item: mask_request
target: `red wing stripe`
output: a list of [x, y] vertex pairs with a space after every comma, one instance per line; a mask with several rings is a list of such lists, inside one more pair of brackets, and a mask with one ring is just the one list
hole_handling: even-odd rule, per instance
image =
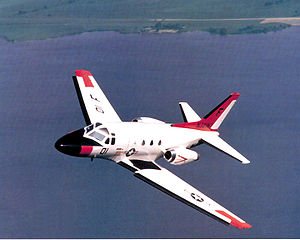
[[231, 220], [230, 224], [238, 228], [243, 229], [247, 228], [251, 228], [252, 226], [245, 222], [242, 222], [233, 217], [227, 213], [221, 210], [217, 210], [215, 211], [226, 217], [230, 219], [231, 219]]
[[83, 70], [76, 70], [75, 73], [77, 77], [82, 77], [85, 85], [85, 87], [94, 87], [92, 82], [90, 78], [91, 75], [92, 77], [92, 75], [89, 71]]

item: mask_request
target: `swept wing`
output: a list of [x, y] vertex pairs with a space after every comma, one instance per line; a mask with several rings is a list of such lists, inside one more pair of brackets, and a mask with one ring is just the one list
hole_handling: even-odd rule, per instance
[[90, 72], [83, 70], [76, 70], [75, 73], [76, 76], [73, 76], [73, 79], [76, 90], [82, 111], [87, 125], [97, 122], [121, 122], [121, 120], [116, 112], [110, 103], [107, 99], [105, 95]]
[[124, 159], [117, 163], [133, 172], [135, 176], [148, 183], [158, 189], [168, 194], [173, 197], [203, 213], [220, 221], [226, 224], [230, 224], [238, 228], [251, 228], [251, 225], [250, 225], [214, 201], [187, 183], [166, 169], [151, 161], [135, 160]]

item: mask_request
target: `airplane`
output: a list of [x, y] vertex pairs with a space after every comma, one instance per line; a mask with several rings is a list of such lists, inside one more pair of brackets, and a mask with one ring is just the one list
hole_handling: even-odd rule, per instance
[[227, 225], [232, 225], [241, 229], [253, 227], [205, 195], [166, 169], [157, 164], [156, 160], [163, 157], [169, 164], [180, 165], [189, 163], [199, 159], [199, 154], [189, 148], [202, 144], [207, 144], [221, 151], [244, 164], [251, 162], [219, 137], [218, 129], [221, 124], [240, 95], [239, 93], [232, 93], [216, 107], [201, 119], [197, 113], [193, 110], [187, 102], [179, 103], [184, 122], [171, 124], [149, 117], [138, 117], [129, 122], [123, 122], [118, 115], [89, 71], [83, 70], [76, 70], [73, 80], [83, 115], [87, 126], [64, 135], [56, 141], [55, 148], [65, 154], [78, 157], [87, 157], [93, 159], [98, 158], [111, 160], [133, 172], [134, 176], [203, 213]]

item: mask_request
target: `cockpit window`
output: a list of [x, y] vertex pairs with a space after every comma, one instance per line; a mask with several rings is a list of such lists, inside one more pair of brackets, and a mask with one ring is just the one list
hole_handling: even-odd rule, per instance
[[101, 128], [99, 129], [94, 129], [96, 130], [92, 132], [88, 135], [91, 137], [95, 138], [100, 141], [103, 141], [109, 134], [108, 130], [106, 129], [108, 128]]
[[86, 127], [86, 133], [90, 132], [92, 129], [93, 131], [94, 125], [89, 125], [91, 126]]
[[86, 128], [86, 133], [89, 133], [91, 131], [95, 128], [98, 128], [96, 127], [103, 125], [101, 123], [97, 122], [94, 124], [92, 124], [86, 127], [85, 130]]
[[99, 140], [100, 141], [102, 141], [106, 136], [102, 134], [97, 131], [93, 131], [95, 132], [92, 132], [89, 136], [93, 137]]

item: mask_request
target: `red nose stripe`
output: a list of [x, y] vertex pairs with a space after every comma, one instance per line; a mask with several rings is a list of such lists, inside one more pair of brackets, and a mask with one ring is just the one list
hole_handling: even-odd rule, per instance
[[75, 73], [77, 77], [82, 77], [84, 81], [85, 87], [94, 87], [91, 80], [89, 76], [93, 76], [92, 75], [89, 71], [81, 70], [76, 70]]
[[236, 219], [227, 213], [221, 210], [216, 210], [216, 212], [217, 212], [230, 219], [231, 219], [231, 220], [230, 224], [238, 228], [243, 229], [247, 228], [251, 228], [252, 226], [245, 222], [242, 222]]
[[89, 155], [93, 150], [93, 146], [81, 146], [80, 156], [81, 155]]

